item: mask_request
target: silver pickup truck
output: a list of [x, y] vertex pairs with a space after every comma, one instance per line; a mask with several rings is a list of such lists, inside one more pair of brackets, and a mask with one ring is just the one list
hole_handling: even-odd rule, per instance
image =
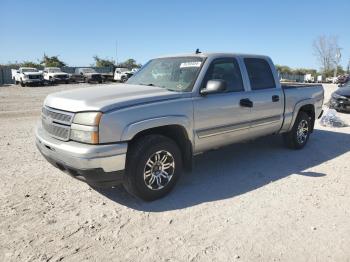
[[324, 92], [321, 85], [281, 85], [275, 68], [270, 58], [265, 56], [222, 53], [198, 53], [178, 56], [161, 57], [150, 61], [124, 84], [114, 84], [78, 89], [51, 94], [45, 99], [40, 123], [36, 130], [36, 144], [43, 156], [56, 167], [72, 176], [93, 186], [113, 186], [122, 183], [129, 192], [145, 200], [154, 200], [167, 194], [174, 186], [184, 169], [191, 170], [192, 157], [197, 154], [237, 142], [273, 134], [282, 134], [287, 146], [293, 149], [300, 149], [305, 146], [314, 127], [315, 119], [321, 117]]

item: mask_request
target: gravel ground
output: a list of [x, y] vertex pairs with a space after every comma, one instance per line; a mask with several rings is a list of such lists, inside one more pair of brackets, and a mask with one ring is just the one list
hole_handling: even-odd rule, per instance
[[[338, 128], [323, 128], [318, 122], [307, 147], [300, 151], [289, 150], [284, 147], [280, 137], [269, 137], [255, 141], [231, 146], [196, 157], [194, 171], [183, 176], [174, 191], [168, 196], [155, 202], [145, 203], [130, 196], [121, 188], [95, 191], [85, 184], [71, 178], [48, 164], [34, 146], [34, 127], [39, 118], [41, 105], [46, 94], [77, 87], [77, 85], [62, 85], [53, 87], [0, 87], [0, 261], [81, 261], [85, 260], [100, 261], [214, 261], [350, 261], [350, 127]], [[325, 85], [326, 97], [337, 88], [333, 85]], [[350, 115], [339, 114], [349, 125]]]

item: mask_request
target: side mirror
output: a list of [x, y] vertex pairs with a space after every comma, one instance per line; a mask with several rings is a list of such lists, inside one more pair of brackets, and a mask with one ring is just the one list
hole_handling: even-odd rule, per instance
[[214, 79], [216, 80], [209, 80], [207, 83], [206, 87], [199, 92], [203, 95], [218, 93], [225, 91], [227, 87], [227, 82], [224, 80], [218, 79]]

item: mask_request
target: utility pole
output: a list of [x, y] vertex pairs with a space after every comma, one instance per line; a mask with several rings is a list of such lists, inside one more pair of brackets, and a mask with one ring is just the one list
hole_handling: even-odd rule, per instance
[[116, 55], [116, 66], [118, 66], [118, 42], [116, 39], [115, 46], [116, 50], [115, 48]]
[[338, 64], [339, 64], [341, 57], [341, 48], [337, 48], [336, 50], [335, 59], [335, 65], [334, 76], [334, 80], [337, 76]]

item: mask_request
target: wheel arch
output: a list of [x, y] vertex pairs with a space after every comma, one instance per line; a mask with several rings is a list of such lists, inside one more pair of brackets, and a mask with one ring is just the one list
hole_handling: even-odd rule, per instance
[[311, 127], [311, 132], [313, 132], [315, 121], [315, 107], [311, 100], [305, 100], [303, 101], [302, 101], [297, 104], [296, 104], [292, 120], [289, 127], [289, 131], [292, 129], [295, 122], [300, 111], [301, 112], [305, 112], [310, 117]]
[[154, 134], [161, 135], [168, 137], [174, 141], [178, 146], [182, 154], [182, 159], [186, 170], [190, 170], [192, 167], [193, 141], [190, 131], [190, 121], [183, 117], [176, 117], [170, 118], [166, 117], [161, 119], [160, 118], [156, 119], [148, 120], [143, 121], [129, 125], [124, 131], [122, 137], [122, 141], [131, 141], [128, 143], [133, 144], [141, 137]]

